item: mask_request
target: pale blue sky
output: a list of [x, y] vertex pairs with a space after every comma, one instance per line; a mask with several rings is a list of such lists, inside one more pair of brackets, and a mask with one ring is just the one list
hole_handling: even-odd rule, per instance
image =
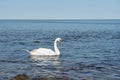
[[120, 0], [0, 0], [0, 19], [120, 19]]

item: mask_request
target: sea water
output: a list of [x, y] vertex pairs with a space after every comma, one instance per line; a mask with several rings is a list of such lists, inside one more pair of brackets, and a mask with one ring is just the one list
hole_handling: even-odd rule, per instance
[[[58, 77], [66, 76], [73, 80], [87, 79], [90, 80], [120, 80], [120, 20], [0, 20], [0, 80], [9, 80], [13, 77], [19, 74], [25, 74], [31, 77], [31, 78], [36, 77], [53, 77], [60, 76]], [[30, 56], [26, 51], [25, 53], [24, 49], [31, 50], [36, 49], [41, 47], [46, 48], [48, 48], [54, 50], [53, 44], [54, 46], [54, 41], [57, 37], [61, 37], [63, 42], [61, 46], [58, 42], [58, 47], [62, 55], [53, 57], [49, 56]]]

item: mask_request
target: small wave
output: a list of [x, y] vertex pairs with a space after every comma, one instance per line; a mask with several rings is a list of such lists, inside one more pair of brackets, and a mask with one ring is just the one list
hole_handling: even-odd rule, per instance
[[28, 63], [26, 61], [22, 61], [14, 60], [0, 60], [0, 62], [12, 63]]
[[16, 52], [21, 51], [23, 50], [0, 50], [0, 52]]

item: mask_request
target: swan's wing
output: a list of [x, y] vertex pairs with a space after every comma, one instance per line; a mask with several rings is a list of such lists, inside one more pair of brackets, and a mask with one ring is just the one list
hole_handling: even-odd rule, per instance
[[50, 49], [42, 48], [40, 48], [36, 51], [44, 53], [54, 53], [54, 51]]
[[30, 52], [32, 56], [33, 55], [54, 55], [55, 53], [53, 50], [44, 48], [38, 48], [40, 49], [35, 49]]

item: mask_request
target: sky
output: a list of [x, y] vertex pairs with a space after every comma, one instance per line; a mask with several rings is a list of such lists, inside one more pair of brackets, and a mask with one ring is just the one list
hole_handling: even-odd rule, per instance
[[0, 0], [0, 19], [120, 19], [120, 0]]

